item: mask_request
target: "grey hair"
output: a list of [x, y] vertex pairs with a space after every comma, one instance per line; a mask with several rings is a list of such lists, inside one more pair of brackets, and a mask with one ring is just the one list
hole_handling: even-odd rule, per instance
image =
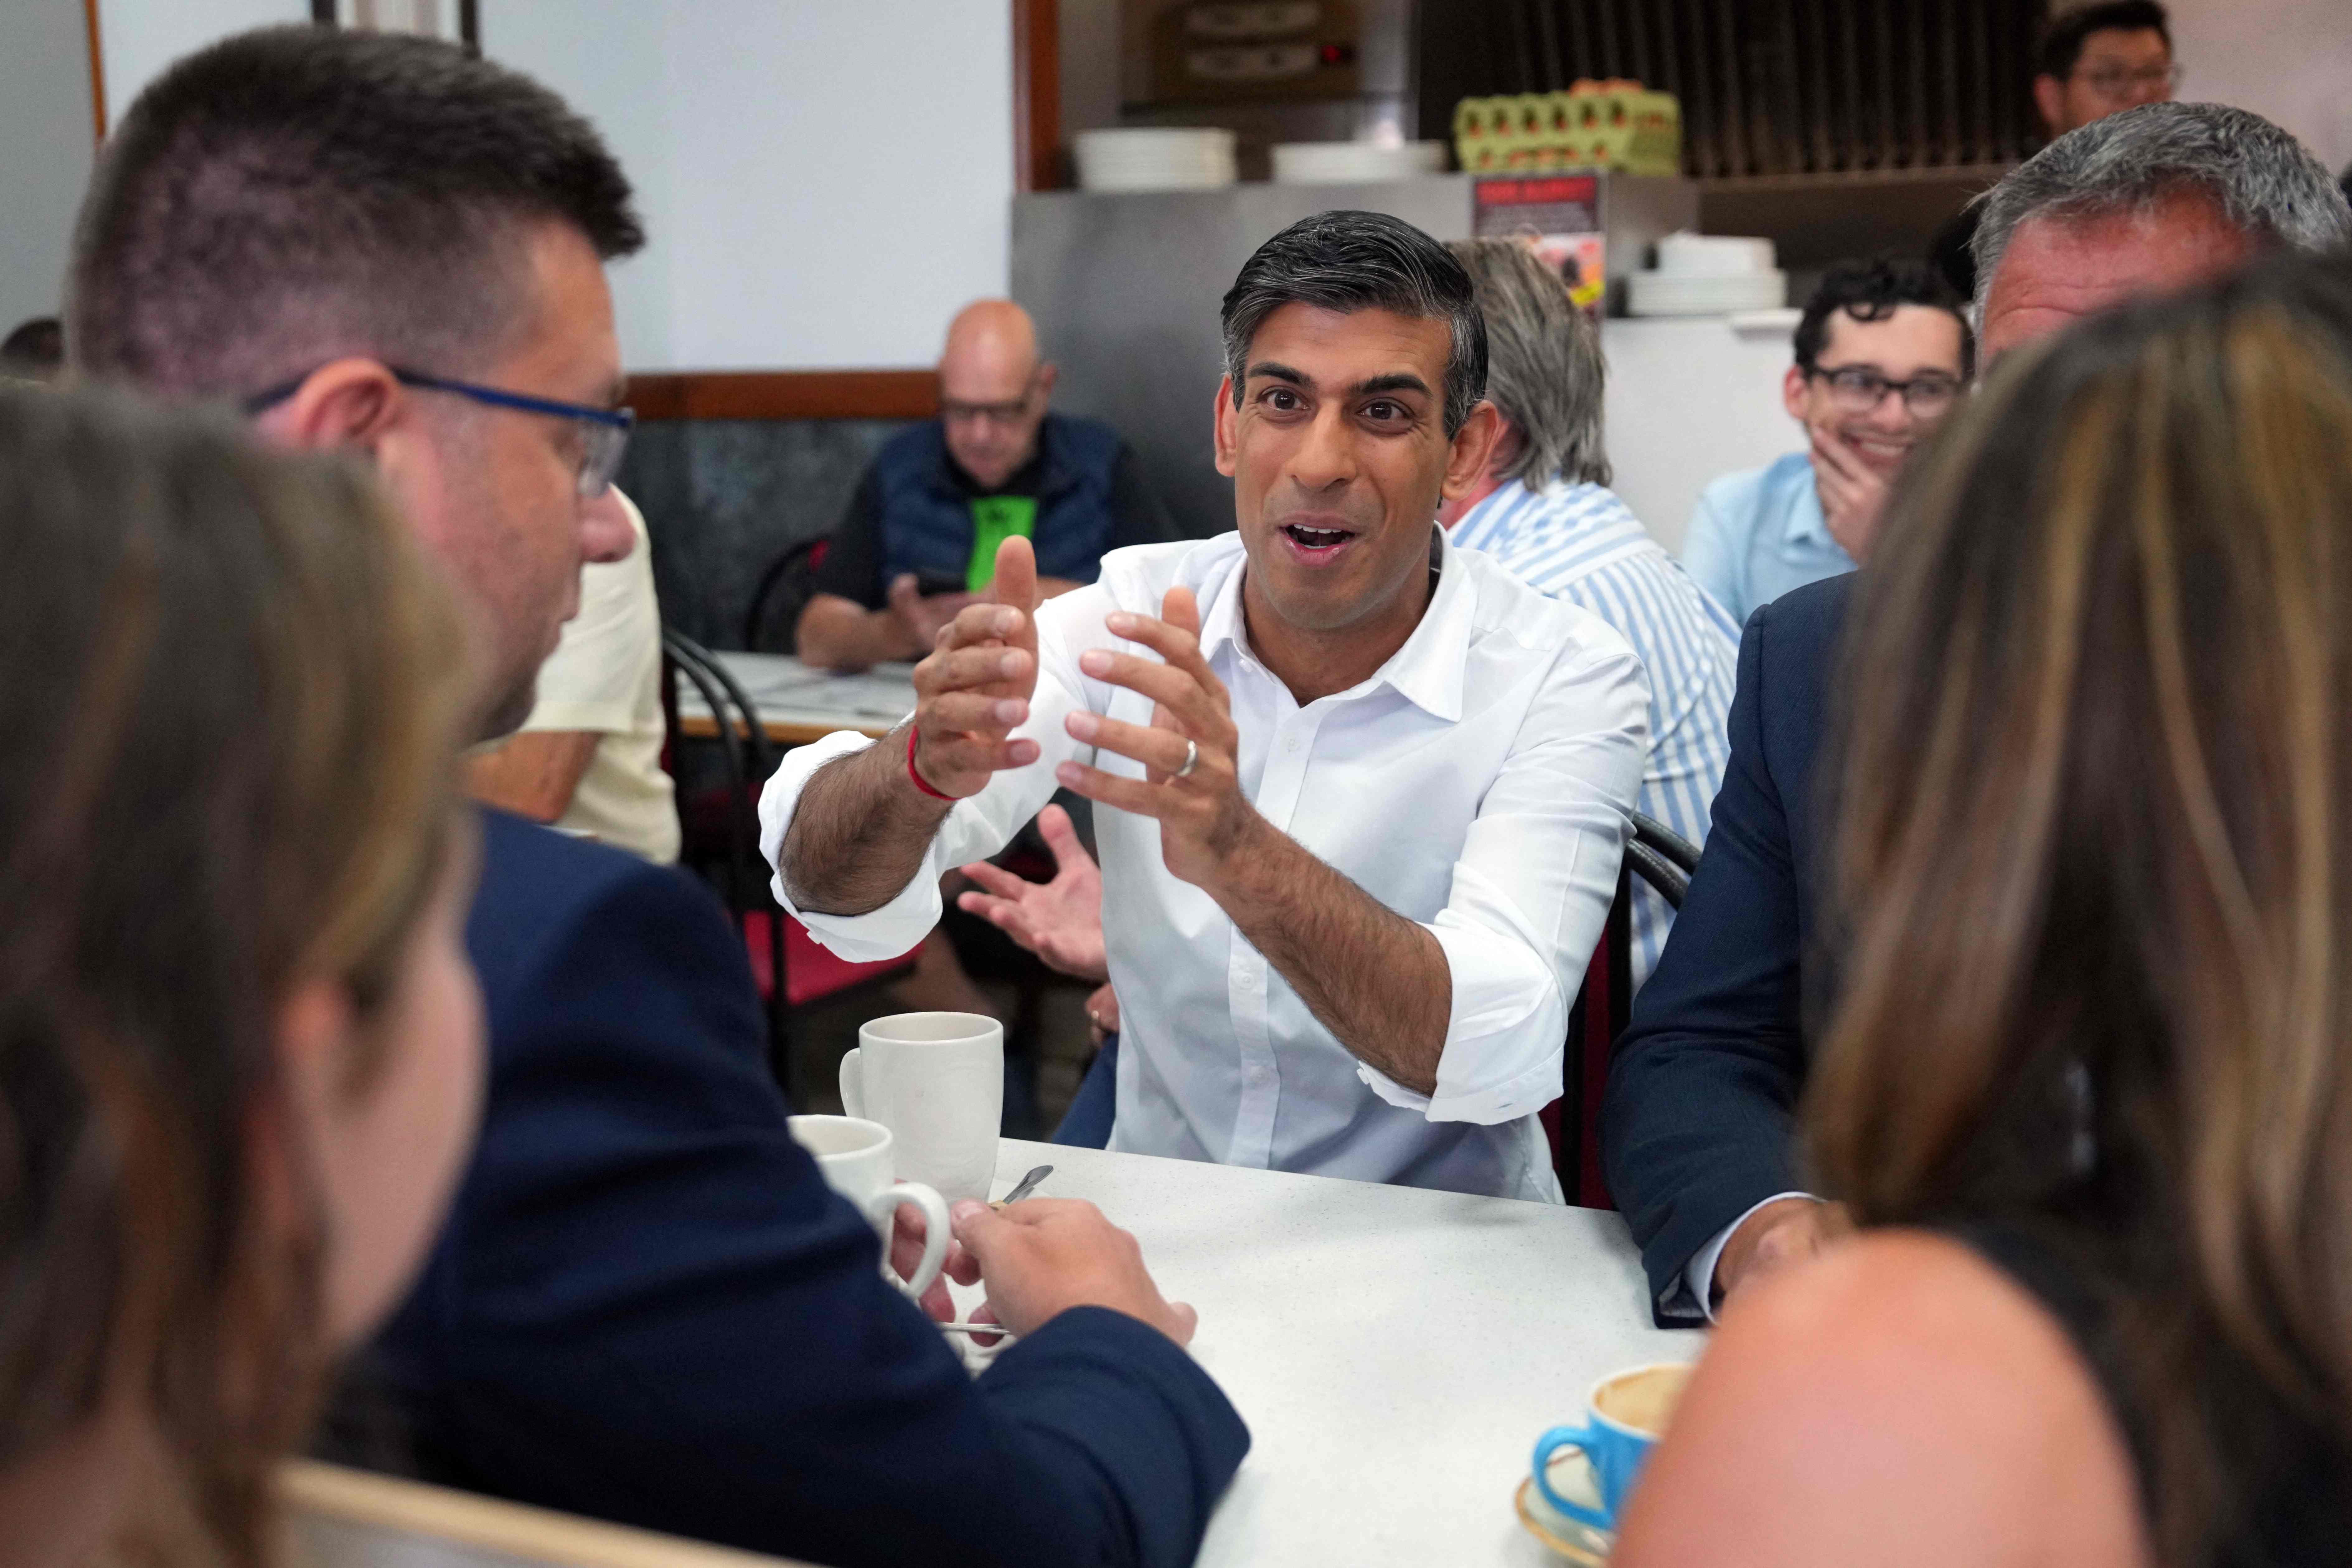
[[1612, 472], [1603, 444], [1604, 358], [1591, 319], [1573, 301], [1565, 279], [1519, 240], [1486, 238], [1452, 241], [1446, 247], [1467, 271], [1489, 340], [1487, 396], [1519, 432], [1522, 444], [1496, 471], [1498, 479], [1539, 487], [1558, 477], [1573, 483], [1610, 484]]
[[2233, 226], [2254, 237], [2296, 251], [2321, 251], [2352, 243], [2352, 212], [2336, 183], [2294, 137], [2255, 113], [2218, 104], [2167, 102], [2147, 104], [2102, 118], [2062, 135], [2003, 178], [1983, 199], [1972, 248], [1977, 271], [1976, 312], [1980, 321], [1991, 280], [2019, 225], [2044, 216], [2072, 220], [2134, 211], [2179, 192], [2202, 193]]
[[1224, 353], [1235, 406], [1241, 404], [1250, 346], [1264, 321], [1283, 305], [1299, 303], [1346, 313], [1375, 308], [1410, 318], [1444, 321], [1450, 328], [1451, 344], [1444, 375], [1444, 427], [1449, 438], [1458, 432], [1484, 395], [1487, 375], [1487, 337], [1468, 276], [1444, 247], [1422, 230], [1391, 216], [1336, 209], [1296, 222], [1265, 242], [1246, 260], [1223, 300], [1221, 317]]

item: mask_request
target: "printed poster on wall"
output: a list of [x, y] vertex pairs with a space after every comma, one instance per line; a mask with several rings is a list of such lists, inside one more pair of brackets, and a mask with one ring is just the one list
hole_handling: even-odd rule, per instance
[[1595, 173], [1478, 179], [1474, 185], [1473, 237], [1526, 239], [1546, 264], [1561, 272], [1577, 303], [1596, 319], [1602, 313], [1606, 283], [1605, 247], [1601, 211], [1601, 181]]

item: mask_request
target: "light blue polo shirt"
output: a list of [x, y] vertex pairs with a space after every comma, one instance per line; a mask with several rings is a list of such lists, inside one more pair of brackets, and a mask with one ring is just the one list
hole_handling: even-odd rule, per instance
[[1682, 547], [1682, 561], [1687, 572], [1743, 625], [1756, 608], [1801, 585], [1855, 570], [1856, 563], [1827, 531], [1810, 457], [1798, 451], [1762, 468], [1728, 474], [1711, 482], [1703, 491], [1689, 523]]

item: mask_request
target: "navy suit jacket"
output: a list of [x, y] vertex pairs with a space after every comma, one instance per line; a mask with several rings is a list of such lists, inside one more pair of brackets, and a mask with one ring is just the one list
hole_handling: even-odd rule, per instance
[[480, 1147], [422, 1279], [374, 1347], [373, 1368], [427, 1477], [523, 1500], [837, 1566], [914, 1563], [1185, 1564], [1248, 1445], [1248, 1432], [1215, 1384], [1177, 1344], [1134, 1319], [1103, 1309], [1071, 1310], [1010, 1348], [975, 1382], [922, 1312], [880, 1278], [877, 1237], [787, 1133], [786, 1108], [767, 1065], [762, 1012], [740, 943], [712, 897], [687, 876], [496, 813], [486, 813], [482, 880], [467, 931], [488, 1009], [491, 1077]]
[[[1634, 1000], [1629, 1026], [1612, 1053], [1599, 1126], [1607, 1183], [1639, 1245], [1662, 1326], [1700, 1315], [1700, 1305], [1681, 1289], [1683, 1270], [1706, 1243], [1757, 1204], [1799, 1186], [1792, 1140], [1794, 1113], [1809, 1060], [1807, 998], [1827, 989], [1814, 949], [1824, 820], [1815, 800], [1814, 760], [1824, 732], [1838, 639], [1853, 579], [1850, 574], [1804, 586], [1757, 609], [1745, 627], [1728, 724], [1731, 752], [1704, 853], [1656, 968]], [[1809, 987], [1803, 961], [1817, 958]]]

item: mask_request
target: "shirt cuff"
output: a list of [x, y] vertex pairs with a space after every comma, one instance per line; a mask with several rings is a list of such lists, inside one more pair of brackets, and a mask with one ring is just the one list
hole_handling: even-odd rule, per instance
[[[761, 851], [773, 871], [771, 890], [784, 912], [799, 920], [816, 942], [839, 957], [856, 963], [879, 963], [899, 958], [921, 942], [941, 918], [940, 838], [935, 835], [923, 860], [903, 888], [887, 902], [861, 915], [843, 916], [803, 910], [790, 897], [779, 868], [783, 837], [809, 779], [820, 768], [838, 758], [855, 754], [877, 743], [858, 731], [841, 731], [787, 752], [763, 788], [759, 805]], [[905, 742], [895, 730], [890, 738], [902, 748]]]
[[1493, 931], [1453, 922], [1442, 911], [1436, 923], [1423, 926], [1436, 939], [1447, 963], [1451, 991], [1448, 1026], [1433, 1095], [1422, 1096], [1360, 1061], [1357, 1076], [1387, 1103], [1419, 1112], [1431, 1121], [1498, 1124], [1534, 1114], [1561, 1093], [1567, 1007], [1550, 971], [1532, 953]]
[[1821, 1202], [1817, 1195], [1799, 1191], [1778, 1193], [1756, 1204], [1716, 1235], [1695, 1254], [1684, 1271], [1684, 1284], [1694, 1299], [1700, 1313], [1710, 1323], [1715, 1321], [1712, 1289], [1714, 1274], [1720, 1254], [1731, 1235], [1761, 1208], [1793, 1197]]

